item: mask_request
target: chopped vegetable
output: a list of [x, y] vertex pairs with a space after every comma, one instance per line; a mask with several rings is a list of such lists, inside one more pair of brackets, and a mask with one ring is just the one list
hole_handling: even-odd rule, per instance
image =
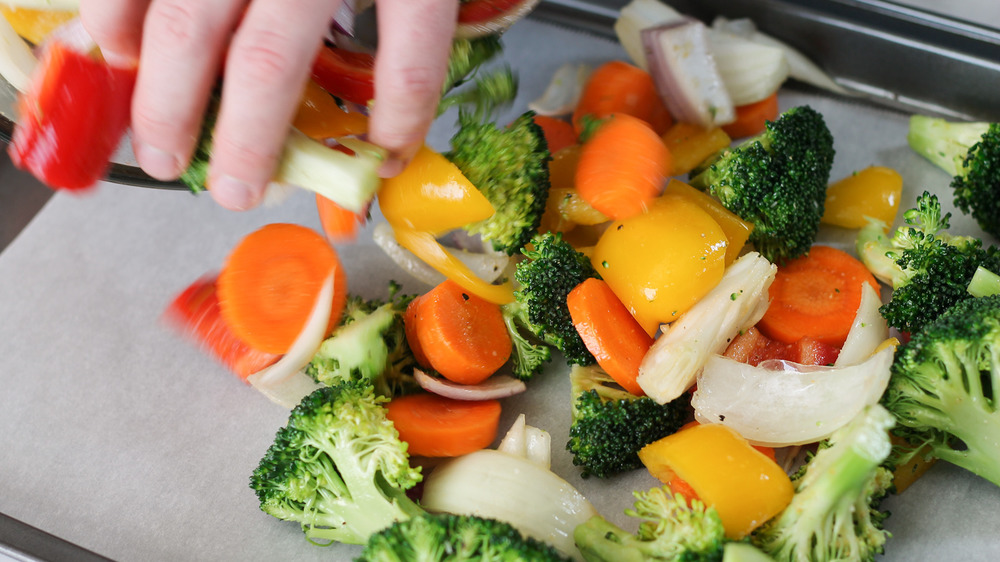
[[862, 263], [848, 253], [830, 246], [814, 245], [806, 255], [786, 262], [779, 266], [774, 280], [769, 289], [771, 304], [757, 325], [764, 334], [785, 343], [792, 343], [804, 337], [809, 337], [837, 347], [842, 346], [850, 330], [861, 300], [863, 282], [877, 289], [879, 284]]
[[573, 465], [581, 467], [581, 477], [587, 478], [592, 475], [601, 478], [609, 478], [617, 474], [642, 467], [638, 452], [645, 446], [676, 431], [689, 414], [688, 399], [678, 399], [662, 405], [648, 397], [638, 396], [618, 387], [610, 376], [597, 366], [574, 366], [570, 372], [572, 417], [566, 449], [573, 455]]
[[687, 184], [675, 179], [671, 179], [664, 189], [664, 194], [673, 194], [684, 198], [697, 205], [716, 221], [727, 238], [727, 244], [725, 258], [726, 266], [730, 265], [741, 256], [748, 240], [753, 230], [753, 224], [745, 221], [724, 207], [718, 200], [703, 192], [698, 190]]
[[540, 0], [467, 0], [459, 4], [456, 37], [463, 38], [478, 37], [484, 35], [501, 33], [510, 27], [515, 22], [530, 13]]
[[604, 215], [615, 220], [626, 219], [645, 212], [662, 190], [662, 185], [667, 172], [671, 169], [671, 155], [661, 139], [646, 122], [626, 114], [614, 114], [607, 118], [583, 146], [575, 177], [575, 187], [578, 194], [591, 206]]
[[730, 342], [737, 334], [755, 324], [764, 313], [768, 303], [767, 292], [777, 268], [757, 253], [748, 253], [727, 269], [721, 281], [673, 324], [654, 344], [641, 363], [638, 383], [647, 394], [661, 404], [677, 399], [692, 385], [711, 355], [722, 353]]
[[374, 74], [375, 58], [371, 53], [351, 51], [331, 45], [324, 45], [319, 51], [313, 63], [311, 74], [313, 80], [328, 93], [339, 98], [365, 107], [374, 97]]
[[840, 227], [860, 229], [868, 224], [868, 218], [872, 218], [890, 226], [895, 221], [902, 193], [903, 181], [902, 176], [893, 169], [881, 166], [869, 166], [831, 184], [827, 190], [822, 222]]
[[[32, 50], [25, 42], [8, 20], [9, 18], [0, 17], [0, 75], [19, 92], [25, 92], [31, 87], [31, 79], [37, 65], [37, 61]], [[0, 6], [0, 10], [8, 9]]]
[[347, 210], [319, 194], [315, 194], [316, 205], [322, 230], [330, 243], [349, 242], [356, 240], [358, 232], [367, 219], [367, 213], [359, 213]]
[[495, 440], [501, 411], [500, 401], [494, 400], [481, 400], [475, 401], [457, 400], [430, 393], [419, 393], [395, 398], [386, 404], [386, 415], [399, 433], [399, 438], [408, 445], [408, 452], [412, 455], [430, 457], [453, 457], [470, 453], [488, 447]]
[[293, 121], [293, 126], [307, 136], [314, 139], [338, 138], [348, 136], [356, 136], [366, 134], [368, 130], [368, 117], [359, 111], [351, 111], [341, 105], [336, 98], [324, 90], [315, 81], [309, 80], [307, 84]]
[[911, 116], [907, 140], [911, 148], [953, 176], [951, 183], [954, 193], [954, 204], [963, 212], [972, 216], [983, 230], [995, 236], [1000, 236], [1000, 201], [997, 194], [1000, 189], [1000, 123], [982, 122], [966, 123], [952, 122], [920, 115]]
[[881, 465], [890, 453], [889, 429], [893, 424], [892, 417], [880, 406], [874, 405], [861, 412], [849, 423], [830, 438], [795, 476], [793, 482], [795, 493], [789, 505], [750, 537], [751, 542], [780, 562], [789, 562], [801, 560], [849, 560], [874, 561], [883, 551], [889, 533], [882, 528], [882, 523], [888, 515], [877, 510], [878, 505], [891, 487], [891, 473]]
[[570, 562], [570, 558], [560, 553], [551, 546], [530, 537], [524, 537], [517, 529], [505, 522], [469, 515], [435, 514], [423, 514], [403, 521], [399, 521], [371, 536], [356, 562], [373, 562], [391, 560], [398, 562], [456, 562], [460, 560], [528, 560], [540, 562]]
[[668, 194], [655, 199], [647, 212], [612, 223], [603, 233], [593, 251], [591, 262], [602, 278], [607, 282], [647, 333], [652, 336], [660, 324], [675, 321], [693, 306], [723, 278], [728, 241], [719, 224], [695, 203], [678, 195]]
[[742, 142], [739, 146], [724, 151], [703, 164], [700, 171], [693, 173], [690, 182], [693, 186], [708, 192], [720, 200], [725, 207], [743, 219], [754, 224], [750, 239], [758, 252], [773, 262], [780, 262], [806, 253], [816, 239], [834, 156], [833, 138], [821, 115], [806, 105], [787, 110], [775, 121], [769, 122], [765, 132]]
[[582, 95], [583, 89], [592, 70], [588, 64], [582, 64], [566, 63], [558, 68], [553, 75], [549, 84], [541, 96], [528, 104], [528, 108], [539, 115], [558, 117], [572, 114]]
[[646, 28], [655, 27], [683, 20], [684, 17], [670, 6], [658, 0], [633, 0], [622, 7], [613, 27], [619, 42], [628, 54], [630, 59], [639, 67], [648, 71], [649, 65], [641, 35], [642, 30]]
[[103, 177], [110, 166], [110, 161], [131, 120], [131, 99], [136, 77], [136, 69], [114, 67], [88, 54], [79, 52], [55, 40], [47, 46], [27, 90], [18, 100], [18, 119], [8, 151], [13, 163], [53, 189], [83, 190], [92, 186]]
[[[0, 16], [8, 22], [18, 35], [34, 45], [40, 45], [55, 30], [78, 16], [78, 9], [77, 2], [70, 1], [64, 2], [54, 2], [47, 0], [33, 2], [33, 4], [44, 3], [44, 8], [34, 8], [21, 6], [17, 4], [32, 4], [32, 2], [24, 2], [10, 1], [0, 5]], [[58, 4], [67, 4], [62, 6]]]
[[600, 516], [593, 517], [575, 529], [574, 538], [585, 560], [590, 562], [651, 561], [658, 560], [699, 561], [720, 560], [726, 541], [722, 522], [717, 511], [701, 502], [693, 502], [690, 506], [683, 498], [663, 488], [653, 488], [644, 492], [632, 492], [636, 500], [633, 507], [625, 511], [627, 515], [641, 520], [637, 533], [633, 535]]
[[723, 125], [722, 130], [732, 138], [745, 138], [763, 133], [766, 129], [766, 123], [777, 119], [779, 115], [779, 108], [777, 90], [770, 95], [758, 101], [747, 104], [735, 106], [735, 118], [733, 122]]
[[644, 447], [639, 454], [642, 461], [654, 476], [666, 484], [676, 475], [689, 484], [706, 506], [714, 509], [718, 514], [728, 538], [741, 539], [785, 508], [792, 498], [793, 488], [788, 476], [773, 460], [754, 448], [734, 430], [718, 424], [701, 424], [688, 427]]
[[553, 153], [566, 147], [577, 143], [578, 136], [571, 123], [561, 119], [536, 114], [533, 118], [534, 122], [542, 128], [548, 146], [548, 150]]
[[482, 382], [506, 363], [511, 353], [511, 342], [499, 305], [490, 302], [467, 291], [454, 281], [446, 280], [411, 304], [415, 309], [407, 315], [413, 325], [412, 330], [419, 342], [418, 346], [432, 368], [450, 381], [461, 384], [477, 384]]
[[732, 122], [735, 117], [733, 101], [720, 74], [709, 43], [707, 28], [702, 22], [687, 17], [680, 20], [641, 30], [641, 40], [648, 56], [649, 70], [658, 91], [670, 113], [676, 120], [695, 124], [707, 128]]
[[165, 317], [181, 333], [191, 338], [242, 379], [271, 365], [279, 359], [280, 355], [258, 351], [252, 348], [234, 334], [221, 315], [215, 278], [211, 276], [197, 280], [174, 298], [165, 311]]
[[334, 277], [334, 296], [327, 333], [339, 320], [347, 297], [346, 274], [335, 251], [323, 237], [311, 229], [293, 224], [278, 223], [267, 225], [244, 237], [229, 255], [218, 277], [218, 289], [222, 314], [236, 335], [254, 348], [265, 352], [279, 354], [287, 352], [302, 330], [324, 282], [330, 276]]
[[[708, 35], [711, 52], [717, 68], [735, 109], [759, 103], [773, 97], [789, 76], [789, 64], [782, 49], [754, 42], [735, 35], [708, 29]], [[739, 135], [729, 132], [734, 138], [747, 135]], [[739, 120], [739, 112], [734, 116]], [[761, 128], [755, 134], [763, 130], [763, 122]], [[776, 106], [773, 114], [777, 115]]]
[[839, 354], [839, 349], [811, 338], [805, 337], [792, 343], [785, 343], [769, 338], [763, 334], [754, 326], [736, 335], [723, 354], [723, 356], [752, 366], [756, 366], [765, 361], [778, 360], [807, 365], [833, 365]]
[[464, 385], [451, 382], [446, 379], [429, 374], [419, 369], [414, 369], [414, 380], [426, 391], [450, 399], [471, 401], [500, 399], [522, 393], [527, 389], [526, 384], [521, 380], [508, 375], [497, 374], [490, 377], [483, 382], [475, 385]]
[[422, 505], [427, 511], [479, 516], [508, 522], [525, 535], [552, 545], [564, 554], [575, 556], [576, 548], [573, 539], [573, 529], [598, 513], [588, 500], [570, 484], [551, 471], [526, 458], [490, 449], [486, 449], [444, 461], [425, 478]]
[[497, 450], [503, 452], [526, 459], [545, 469], [551, 469], [551, 435], [546, 431], [526, 424], [525, 414], [521, 413], [498, 445]]
[[572, 123], [578, 134], [583, 134], [587, 120], [599, 120], [615, 114], [627, 114], [648, 123], [658, 135], [664, 133], [674, 120], [658, 94], [652, 78], [648, 72], [623, 61], [610, 61], [599, 66], [589, 76], [580, 99], [573, 112]]
[[671, 168], [667, 175], [672, 176], [678, 176], [687, 174], [707, 159], [718, 152], [730, 146], [731, 138], [722, 128], [716, 127], [708, 129], [690, 123], [676, 122], [661, 137], [671, 156]]
[[370, 386], [358, 382], [320, 388], [307, 396], [292, 411], [285, 426], [276, 433], [274, 441], [251, 476], [250, 487], [256, 492], [262, 511], [277, 518], [299, 523], [309, 540], [364, 544], [370, 536], [393, 523], [422, 513], [421, 508], [406, 496], [406, 491], [422, 480], [420, 469], [410, 467], [406, 444], [400, 441], [397, 430], [387, 418], [383, 398], [375, 396]]
[[640, 396], [645, 395], [636, 381], [642, 359], [653, 343], [653, 338], [647, 334], [608, 285], [602, 279], [590, 278], [585, 280], [570, 292], [567, 298], [567, 304], [573, 323], [585, 344], [600, 366], [620, 385], [630, 393]]

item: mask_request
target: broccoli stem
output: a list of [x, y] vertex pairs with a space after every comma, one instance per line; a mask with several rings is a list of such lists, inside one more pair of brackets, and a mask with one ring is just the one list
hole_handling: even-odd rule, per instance
[[952, 176], [961, 175], [966, 157], [971, 146], [978, 142], [987, 131], [990, 124], [985, 122], [963, 123], [950, 122], [943, 119], [920, 115], [913, 115], [910, 121], [907, 140], [913, 150]]
[[975, 297], [979, 297], [1000, 294], [1000, 276], [993, 272], [979, 265], [968, 285], [968, 292]]
[[356, 153], [351, 155], [329, 148], [293, 128], [287, 137], [274, 182], [292, 184], [318, 193], [352, 212], [362, 212], [371, 200], [380, 185], [378, 169], [387, 156], [385, 150], [369, 143], [355, 139], [342, 139], [342, 144]]

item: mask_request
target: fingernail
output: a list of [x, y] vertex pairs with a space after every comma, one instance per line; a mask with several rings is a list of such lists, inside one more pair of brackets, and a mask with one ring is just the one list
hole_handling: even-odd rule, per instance
[[177, 178], [182, 171], [179, 159], [174, 155], [160, 149], [144, 143], [139, 143], [135, 148], [135, 154], [137, 161], [142, 169], [148, 174], [153, 177], [160, 180], [169, 180]]
[[254, 189], [250, 184], [229, 175], [223, 175], [210, 179], [209, 191], [215, 201], [225, 208], [241, 211], [253, 208], [259, 204], [263, 194], [263, 189]]

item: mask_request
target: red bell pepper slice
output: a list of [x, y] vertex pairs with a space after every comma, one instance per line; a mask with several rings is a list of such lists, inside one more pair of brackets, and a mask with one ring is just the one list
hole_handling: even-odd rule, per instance
[[112, 157], [130, 122], [131, 99], [137, 70], [113, 67], [94, 57], [53, 41], [46, 49], [29, 89], [19, 100], [19, 115], [9, 150], [12, 162], [18, 167], [28, 171], [43, 183], [55, 189], [79, 190], [92, 186], [106, 174]]
[[191, 338], [209, 352], [219, 361], [245, 381], [247, 377], [275, 363], [282, 356], [256, 350], [252, 348], [234, 334], [221, 315], [215, 277], [206, 277], [195, 282], [176, 297], [166, 309], [165, 318], [181, 333]]
[[312, 79], [327, 92], [343, 100], [362, 105], [366, 105], [374, 96], [374, 56], [368, 53], [347, 51], [347, 50], [327, 45], [321, 49], [312, 66]]
[[491, 20], [496, 17], [503, 14], [518, 5], [524, 3], [525, 0], [472, 0], [460, 4], [457, 20], [459, 24], [469, 24], [480, 23]]

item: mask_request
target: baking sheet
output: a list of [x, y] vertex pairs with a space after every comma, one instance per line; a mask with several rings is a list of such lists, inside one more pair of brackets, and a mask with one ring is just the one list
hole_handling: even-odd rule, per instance
[[[248, 484], [249, 476], [288, 413], [243, 384], [161, 323], [160, 314], [169, 299], [197, 277], [216, 269], [241, 236], [268, 222], [294, 222], [319, 227], [310, 195], [298, 192], [281, 205], [238, 214], [223, 210], [206, 197], [106, 184], [87, 197], [56, 195], [0, 258], [0, 429], [0, 512], [115, 560], [350, 560], [358, 548], [341, 545], [323, 548], [307, 543], [297, 525], [263, 515]], [[886, 560], [995, 560], [1000, 551], [995, 529], [1000, 520], [1000, 488], [941, 462], [902, 496], [890, 499], [888, 527], [895, 535], [888, 545]], [[809, 103], [825, 115], [835, 138], [834, 180], [873, 163], [893, 167], [903, 174], [907, 206], [921, 189], [945, 190], [949, 179], [911, 152], [905, 144], [906, 115], [804, 91], [783, 91], [782, 107]], [[567, 369], [557, 365], [531, 384], [529, 393], [504, 401], [503, 429], [520, 413], [553, 435], [553, 469], [579, 488], [608, 518], [630, 529], [635, 525], [621, 514], [633, 502], [631, 491], [658, 485], [643, 469], [611, 480], [581, 479], [564, 450], [569, 420]], [[530, 19], [515, 26], [505, 38], [507, 60], [519, 71], [522, 87], [514, 107], [500, 122], [513, 117], [542, 91], [553, 71], [566, 61], [597, 62], [626, 56], [617, 44]], [[357, 244], [339, 246], [352, 289], [366, 296], [380, 296], [388, 279], [396, 279], [411, 293], [427, 289], [394, 267], [370, 242], [370, 225]], [[451, 133], [452, 116], [446, 115], [436, 125], [429, 143], [443, 150]], [[826, 230], [827, 241], [849, 246], [854, 232]], [[955, 228], [982, 235], [965, 217], [955, 216]]]

